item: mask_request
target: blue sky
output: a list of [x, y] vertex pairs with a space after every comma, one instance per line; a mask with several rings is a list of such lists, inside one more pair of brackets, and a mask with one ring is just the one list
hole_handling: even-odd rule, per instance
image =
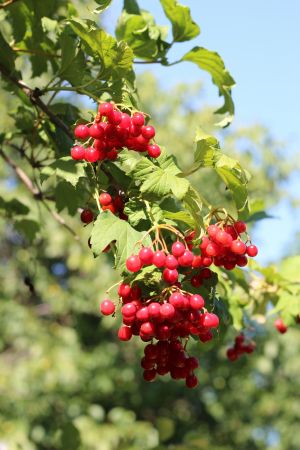
[[[233, 126], [260, 123], [268, 127], [275, 138], [287, 143], [287, 155], [298, 153], [300, 159], [300, 115], [299, 111], [300, 97], [300, 54], [299, 50], [300, 36], [300, 1], [292, 0], [281, 1], [277, 0], [253, 0], [249, 2], [242, 2], [238, 0], [230, 0], [226, 2], [216, 1], [180, 0], [191, 8], [192, 16], [201, 28], [201, 35], [192, 41], [179, 44], [170, 52], [170, 60], [176, 60], [194, 45], [199, 45], [219, 52], [237, 83], [233, 93], [236, 109], [236, 116]], [[278, 259], [292, 243], [294, 234], [299, 228], [300, 213], [288, 207], [287, 202], [283, 201], [272, 210], [277, 219], [261, 222], [255, 232], [255, 239], [262, 248], [259, 260], [263, 263]], [[168, 87], [179, 82], [192, 82], [200, 79], [205, 82], [206, 101], [211, 104], [220, 104], [216, 89], [210, 81], [210, 77], [191, 64], [187, 63], [169, 68], [163, 68], [158, 65], [146, 66], [158, 76], [162, 86]], [[139, 4], [143, 8], [151, 11], [160, 25], [167, 25], [168, 21], [164, 15], [159, 0], [140, 0]], [[122, 0], [114, 0], [105, 17], [105, 24], [109, 32], [113, 32], [116, 19], [122, 8]], [[287, 188], [300, 193], [300, 176], [295, 176]]]

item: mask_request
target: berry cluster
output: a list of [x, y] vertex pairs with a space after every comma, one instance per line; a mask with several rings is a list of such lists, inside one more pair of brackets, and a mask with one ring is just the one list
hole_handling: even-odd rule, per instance
[[256, 347], [254, 342], [245, 343], [245, 338], [244, 334], [239, 334], [235, 339], [235, 343], [233, 347], [228, 349], [227, 352], [227, 358], [232, 362], [238, 359], [241, 355], [246, 353], [249, 354], [253, 353]]
[[104, 192], [100, 194], [99, 198], [99, 202], [103, 211], [108, 210], [110, 210], [114, 215], [118, 215], [121, 219], [126, 220], [128, 220], [128, 216], [124, 213], [124, 206], [125, 206], [121, 196], [117, 195], [113, 198], [108, 192]]
[[95, 118], [94, 122], [88, 125], [82, 124], [75, 127], [74, 134], [77, 139], [84, 141], [84, 145], [74, 145], [71, 150], [71, 155], [74, 160], [85, 160], [92, 163], [99, 161], [110, 160], [116, 160], [119, 151], [125, 148], [139, 152], [147, 152], [150, 157], [154, 158], [158, 158], [161, 152], [160, 147], [152, 141], [155, 135], [155, 131], [154, 127], [145, 123], [145, 117], [143, 113], [139, 112], [135, 112], [132, 116], [117, 109], [113, 103], [109, 102], [104, 102], [99, 105], [98, 113]]
[[[99, 203], [103, 211], [110, 210], [114, 215], [118, 215], [120, 219], [128, 221], [128, 216], [124, 212], [124, 203], [121, 196], [117, 195], [113, 198], [108, 192], [102, 192], [99, 197]], [[82, 222], [86, 224], [91, 223], [94, 219], [94, 214], [91, 209], [85, 208], [81, 213], [80, 217]]]
[[[153, 381], [157, 375], [165, 375], [169, 372], [173, 379], [185, 379], [187, 387], [192, 388], [199, 383], [193, 372], [199, 365], [196, 358], [188, 356], [180, 339], [186, 339], [191, 335], [198, 336], [200, 341], [207, 342], [213, 338], [212, 329], [218, 327], [219, 319], [216, 314], [207, 312], [204, 307], [205, 303], [201, 295], [185, 292], [175, 285], [171, 288], [166, 288], [160, 295], [150, 298], [143, 297], [140, 287], [136, 284], [132, 286], [124, 283], [119, 285], [118, 293], [122, 301], [121, 311], [123, 319], [123, 323], [118, 332], [118, 336], [121, 341], [129, 341], [133, 335], [139, 336], [142, 341], [147, 342], [157, 339], [157, 344], [150, 344], [146, 346], [141, 365], [144, 370], [144, 380]], [[105, 299], [99, 307], [103, 315], [112, 315], [115, 311], [115, 306], [111, 300]]]
[[254, 257], [258, 254], [258, 248], [254, 245], [245, 243], [242, 239], [240, 235], [246, 232], [246, 224], [240, 220], [229, 225], [222, 226], [219, 224], [213, 224], [208, 226], [207, 231], [207, 235], [203, 237], [200, 245], [202, 261], [202, 264], [209, 267], [212, 263], [216, 266], [221, 266], [228, 270], [233, 270], [236, 266], [243, 267], [247, 265], [248, 261], [247, 256]]

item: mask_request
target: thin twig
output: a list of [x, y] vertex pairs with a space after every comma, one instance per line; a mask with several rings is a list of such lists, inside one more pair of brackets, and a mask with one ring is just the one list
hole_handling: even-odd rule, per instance
[[14, 171], [18, 177], [26, 187], [31, 193], [35, 199], [41, 201], [45, 207], [51, 214], [55, 220], [69, 231], [78, 241], [79, 237], [75, 231], [67, 224], [63, 217], [58, 214], [57, 212], [52, 210], [46, 202], [42, 191], [38, 187], [34, 185], [32, 181], [24, 171], [9, 157], [5, 154], [0, 147], [0, 154], [4, 160]]
[[0, 9], [1, 9], [5, 8], [9, 6], [19, 0], [7, 0], [7, 1], [1, 4], [0, 5]]
[[33, 105], [39, 108], [50, 118], [52, 122], [64, 131], [67, 136], [71, 139], [74, 139], [69, 129], [64, 122], [51, 111], [43, 101], [39, 98], [42, 93], [39, 89], [32, 89], [28, 86], [21, 80], [18, 79], [13, 75], [0, 63], [0, 72], [8, 79], [22, 90], [27, 96]]
[[60, 58], [61, 56], [57, 54], [53, 53], [45, 52], [40, 50], [36, 50], [24, 49], [17, 47], [13, 46], [12, 49], [13, 51], [18, 52], [35, 55], [45, 56], [50, 57]]

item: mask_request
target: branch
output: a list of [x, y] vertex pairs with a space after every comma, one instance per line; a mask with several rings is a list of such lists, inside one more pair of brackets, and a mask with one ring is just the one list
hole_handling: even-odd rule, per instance
[[45, 103], [40, 99], [41, 91], [38, 89], [32, 89], [28, 86], [21, 80], [18, 79], [13, 75], [0, 63], [0, 72], [8, 79], [23, 91], [27, 96], [33, 105], [41, 109], [50, 119], [54, 124], [64, 131], [64, 132], [71, 140], [73, 137], [69, 129], [65, 123], [51, 111]]
[[0, 5], [0, 9], [3, 9], [9, 6], [19, 0], [7, 0], [7, 1], [1, 4]]
[[0, 147], [0, 154], [6, 163], [13, 169], [17, 176], [31, 193], [35, 199], [41, 201], [45, 207], [51, 214], [54, 219], [71, 233], [78, 241], [79, 237], [75, 231], [67, 224], [63, 217], [58, 214], [57, 212], [52, 210], [47, 203], [43, 193], [38, 187], [34, 185], [32, 181], [24, 171], [9, 157], [5, 154]]
[[18, 177], [26, 187], [36, 199], [41, 200], [43, 197], [43, 193], [35, 186], [34, 185], [32, 181], [24, 171], [9, 157], [4, 153], [2, 149], [0, 149], [0, 154], [4, 160], [14, 171]]

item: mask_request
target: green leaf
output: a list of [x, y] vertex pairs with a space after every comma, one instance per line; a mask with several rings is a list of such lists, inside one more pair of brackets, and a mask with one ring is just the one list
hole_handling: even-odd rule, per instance
[[182, 222], [189, 226], [189, 228], [190, 228], [194, 229], [196, 225], [195, 222], [194, 218], [188, 212], [184, 211], [173, 212], [167, 211], [163, 211], [163, 212], [165, 218], [170, 219], [176, 222]]
[[132, 70], [133, 58], [133, 52], [129, 46], [124, 42], [119, 42], [112, 36], [107, 33], [103, 30], [98, 28], [94, 22], [90, 21], [85, 21], [73, 18], [70, 22], [70, 24], [73, 30], [82, 40], [85, 46], [86, 52], [93, 57], [99, 56], [105, 70], [109, 72], [113, 72], [118, 75], [118, 78]]
[[222, 153], [217, 139], [204, 133], [199, 129], [196, 136], [196, 149], [194, 157], [194, 163], [190, 170], [184, 173], [188, 175], [203, 167], [209, 167], [215, 170], [218, 175], [225, 183], [227, 188], [231, 191], [240, 219], [246, 219], [249, 214], [248, 196], [247, 185], [250, 177], [249, 173], [242, 168], [238, 161], [227, 156]]
[[159, 0], [162, 6], [166, 15], [171, 22], [172, 26], [173, 40], [176, 42], [181, 42], [193, 39], [200, 34], [200, 29], [198, 25], [191, 19], [190, 9], [186, 6], [180, 4], [175, 0]]
[[[94, 254], [98, 256], [111, 242], [115, 242], [116, 248], [116, 268], [121, 271], [125, 270], [126, 259], [137, 250], [136, 243], [143, 237], [145, 233], [136, 231], [129, 223], [116, 217], [110, 211], [106, 211], [98, 215], [93, 227], [91, 237], [91, 243]], [[145, 241], [145, 245], [147, 245], [147, 241]]]
[[179, 176], [181, 173], [179, 169], [176, 165], [173, 157], [165, 154], [160, 156], [157, 161], [160, 165], [158, 166], [148, 159], [144, 157], [137, 163], [133, 170], [134, 179], [142, 182], [140, 188], [141, 192], [146, 193], [153, 193], [159, 198], [173, 193], [177, 199], [181, 200], [184, 197], [188, 190], [190, 185], [189, 181]]
[[78, 194], [76, 189], [68, 182], [64, 181], [60, 181], [56, 186], [54, 192], [56, 208], [58, 212], [62, 211], [65, 207], [67, 209], [70, 215], [75, 215], [80, 204], [80, 199], [82, 198]]
[[186, 208], [190, 213], [194, 223], [193, 228], [199, 232], [200, 228], [204, 228], [203, 218], [201, 213], [202, 209], [202, 200], [198, 192], [191, 186], [189, 186], [189, 188], [187, 192], [183, 198], [183, 203]]
[[29, 213], [29, 208], [17, 199], [15, 198], [12, 199], [7, 201], [0, 197], [0, 209], [4, 210], [8, 215], [13, 215], [11, 216], [20, 215], [25, 215]]
[[215, 112], [218, 114], [227, 114], [226, 118], [217, 125], [224, 127], [228, 126], [232, 121], [234, 114], [234, 105], [231, 94], [231, 90], [236, 83], [226, 68], [222, 59], [219, 54], [206, 49], [202, 47], [195, 47], [182, 57], [182, 61], [189, 61], [195, 63], [202, 69], [210, 73], [214, 84], [219, 88], [219, 94], [224, 97], [224, 105]]
[[108, 8], [111, 3], [112, 0], [95, 0], [95, 2], [99, 5], [94, 11], [94, 13], [99, 13], [103, 12], [106, 8]]
[[265, 211], [259, 211], [250, 215], [247, 219], [247, 223], [260, 221], [263, 220], [268, 219], [272, 219], [276, 217], [274, 216], [269, 214]]
[[41, 182], [42, 182], [51, 176], [56, 175], [56, 177], [60, 178], [70, 183], [71, 185], [76, 186], [76, 185], [81, 177], [86, 177], [85, 171], [84, 169], [85, 165], [81, 163], [76, 163], [71, 157], [67, 156], [68, 157], [63, 157], [57, 160], [53, 163], [48, 166], [43, 168], [41, 172]]
[[33, 241], [40, 228], [40, 227], [39, 223], [33, 220], [25, 219], [21, 219], [23, 220], [16, 221], [14, 225], [15, 229], [22, 234], [31, 242]]
[[136, 0], [124, 0], [124, 9], [127, 13], [134, 14], [140, 14], [140, 9]]
[[3, 36], [1, 32], [0, 33], [0, 38], [1, 58], [1, 62], [6, 69], [10, 72], [13, 72], [15, 68], [14, 63], [15, 55], [6, 41]]
[[166, 36], [166, 31], [164, 27], [157, 26], [152, 15], [146, 11], [142, 11], [137, 14], [130, 14], [125, 11], [123, 11], [118, 21], [116, 31], [116, 35], [119, 40], [125, 40], [131, 48], [136, 56], [145, 59], [152, 59], [156, 57], [160, 48], [160, 41]]

